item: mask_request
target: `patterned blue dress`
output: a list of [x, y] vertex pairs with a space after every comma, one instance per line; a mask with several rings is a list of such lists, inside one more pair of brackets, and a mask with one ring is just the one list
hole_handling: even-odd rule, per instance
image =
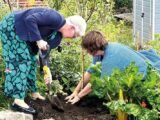
[[14, 14], [10, 14], [10, 15], [4, 18], [2, 22], [1, 20], [0, 27], [0, 35], [2, 43], [2, 53], [4, 60], [6, 69], [5, 70], [6, 77], [5, 78], [5, 89], [4, 91], [7, 96], [19, 99], [24, 99], [25, 97], [26, 92], [29, 90], [32, 92], [36, 92], [37, 91], [36, 80], [36, 70], [37, 64], [36, 59], [37, 59], [36, 55], [31, 54], [31, 52], [28, 46], [25, 41], [21, 40], [20, 39], [16, 33], [15, 30], [15, 18]]

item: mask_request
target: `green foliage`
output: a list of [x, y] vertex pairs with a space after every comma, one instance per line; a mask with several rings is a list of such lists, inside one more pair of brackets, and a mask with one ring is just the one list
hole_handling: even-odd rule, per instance
[[[96, 26], [96, 23], [102, 23], [104, 24], [111, 20], [112, 12], [114, 5], [114, 4], [113, 0], [93, 0], [95, 1], [89, 0], [68, 0], [62, 0], [58, 1], [56, 0], [52, 0], [48, 2], [52, 3], [49, 6], [55, 9], [60, 11], [63, 15], [68, 16], [76, 14], [83, 16], [86, 20], [88, 24], [88, 28], [90, 28], [90, 26]], [[59, 4], [56, 4], [57, 3]]]
[[0, 68], [0, 110], [6, 109], [10, 107], [9, 106], [10, 100], [6, 99], [6, 98], [3, 92], [4, 86], [3, 87], [4, 83], [4, 68], [5, 68], [1, 54], [2, 52], [2, 48], [0, 44], [0, 62], [1, 60], [0, 66], [1, 70]]
[[64, 0], [48, 0], [48, 3], [50, 7], [56, 9], [56, 10], [60, 10], [63, 4]]
[[0, 0], [0, 9], [1, 13], [0, 16], [0, 20], [2, 20], [5, 15], [9, 13], [10, 13], [10, 11], [8, 5], [4, 4], [3, 0]]
[[114, 0], [115, 2], [115, 8], [117, 12], [131, 12], [133, 3], [133, 0]]
[[5, 97], [7, 96], [5, 96], [3, 91], [2, 91], [0, 87], [0, 112], [2, 110], [9, 109], [11, 101], [12, 100]]
[[[4, 81], [3, 82], [4, 78], [4, 65], [2, 57], [2, 47], [0, 42], [0, 62], [1, 60], [0, 66], [1, 70], [0, 68], [0, 90], [1, 92], [1, 87], [3, 86], [1, 86]], [[4, 16], [10, 12], [9, 7], [5, 4], [4, 4], [3, 0], [0, 0], [0, 12], [1, 10], [0, 18], [0, 22], [2, 20]], [[1, 41], [1, 40], [0, 39], [0, 41]]]
[[58, 95], [56, 94], [61, 93], [62, 95], [63, 91], [63, 87], [58, 80], [54, 80], [52, 83], [52, 88], [54, 95]]
[[[135, 87], [137, 87], [137, 83], [138, 85], [139, 83], [142, 79], [142, 75], [140, 74], [138, 74], [138, 70], [137, 67], [132, 67], [135, 65], [133, 64], [132, 64], [126, 68], [126, 69], [122, 71], [118, 69], [114, 69], [114, 71], [111, 75], [110, 77], [106, 76], [104, 78], [100, 78], [95, 75], [100, 72], [99, 71], [94, 70], [96, 71], [93, 75], [92, 74], [91, 82], [94, 87], [94, 91], [99, 91], [99, 89], [104, 90], [101, 92], [105, 95], [100, 97], [106, 98], [109, 93], [110, 95], [111, 93], [113, 99], [117, 98], [120, 88], [121, 89], [127, 93], [129, 90], [129, 93], [130, 93], [132, 89], [134, 92]], [[132, 94], [126, 94], [128, 95], [126, 96], [130, 96], [134, 97], [133, 96]], [[134, 87], [133, 88], [132, 84], [136, 84], [135, 85]], [[106, 94], [105, 90], [106, 91], [107, 91], [108, 94]], [[97, 66], [96, 64], [96, 67], [94, 68], [98, 67]], [[98, 86], [97, 84], [98, 82]]]
[[160, 34], [155, 34], [155, 40], [160, 40]]
[[[159, 88], [160, 84], [159, 80], [160, 78], [159, 74], [149, 65], [148, 66], [148, 71], [144, 81], [142, 75], [138, 72], [138, 68], [136, 67], [134, 63], [130, 64], [127, 68], [123, 70], [115, 69], [111, 75], [110, 77], [106, 76], [104, 78], [100, 78], [93, 74], [92, 79], [91, 77], [91, 82], [93, 89], [93, 94], [94, 94], [101, 98], [106, 98], [104, 99], [111, 101], [106, 104], [111, 110], [114, 113], [119, 109], [126, 113], [130, 115], [131, 114], [135, 116], [140, 120], [145, 119], [149, 120], [150, 118], [157, 119], [158, 111], [160, 108], [160, 92]], [[145, 98], [147, 100], [152, 107], [151, 109], [147, 109], [140, 106], [141, 100]], [[120, 101], [119, 98], [119, 91], [122, 90], [124, 95], [124, 100]], [[98, 67], [97, 65], [93, 67], [95, 71], [95, 74], [99, 73]]]
[[[65, 42], [63, 41], [61, 45], [63, 50], [62, 51], [60, 54], [56, 49], [52, 51], [51, 56], [51, 64], [50, 69], [51, 67], [52, 74], [54, 78], [60, 80], [62, 85], [64, 86], [64, 90], [68, 91], [72, 91], [79, 80], [80, 80], [82, 71], [81, 67], [82, 65], [82, 54], [81, 47], [79, 45], [80, 40], [75, 40], [71, 42], [70, 40], [65, 40]], [[89, 62], [89, 59], [85, 57], [85, 66], [87, 66]]]
[[[132, 31], [132, 29], [130, 25], [126, 25], [125, 22], [126, 21], [120, 21], [118, 22], [114, 20], [111, 21], [104, 25], [102, 24], [98, 24], [96, 30], [99, 29], [97, 30], [102, 31], [102, 34], [103, 32], [105, 36], [108, 41], [115, 42], [119, 42], [127, 45], [131, 47], [133, 47]], [[94, 27], [91, 29], [95, 29]]]
[[113, 114], [114, 113], [116, 114], [115, 110], [116, 111], [118, 111], [120, 109], [124, 112], [128, 114], [129, 115], [133, 115], [137, 117], [137, 120], [157, 120], [158, 118], [158, 113], [156, 109], [148, 110], [150, 109], [143, 108], [140, 106], [136, 104], [132, 103], [127, 103], [122, 100], [118, 100], [116, 101], [112, 101], [106, 104], [103, 104], [108, 107], [109, 107]]
[[155, 40], [151, 40], [147, 43], [145, 47], [147, 48], [151, 48], [155, 49], [159, 54], [160, 52], [160, 34], [156, 34], [155, 36]]
[[37, 77], [36, 75], [37, 79], [36, 81], [38, 88], [39, 92], [43, 94], [44, 95], [47, 89], [47, 85], [46, 87], [45, 82], [43, 78], [44, 78], [43, 74], [40, 74], [40, 72], [37, 72]]
[[4, 68], [5, 68], [1, 54], [2, 54], [2, 48], [0, 44], [0, 62], [1, 60], [0, 66], [1, 70], [0, 68], [0, 83], [1, 85], [4, 79]]

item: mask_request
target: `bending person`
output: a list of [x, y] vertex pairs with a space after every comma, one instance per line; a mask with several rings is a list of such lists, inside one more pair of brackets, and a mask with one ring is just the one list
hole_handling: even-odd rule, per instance
[[[91, 64], [96, 64], [96, 62], [102, 62], [102, 66], [101, 71], [102, 69], [101, 77], [105, 76], [106, 75], [110, 76], [114, 68], [118, 68], [121, 70], [125, 69], [127, 66], [133, 62], [135, 62], [136, 66], [138, 67], [139, 73], [143, 74], [143, 77], [145, 77], [147, 70], [147, 65], [149, 65], [145, 62], [147, 61], [155, 68], [160, 72], [160, 56], [158, 56], [154, 50], [150, 50], [146, 51], [145, 50], [138, 52], [122, 44], [116, 43], [108, 43], [104, 37], [100, 32], [96, 31], [91, 31], [83, 37], [81, 45], [83, 49], [85, 49], [87, 53], [89, 53], [92, 57], [93, 55], [93, 63]], [[82, 80], [80, 80], [79, 84], [78, 84], [73, 93], [65, 98], [66, 100], [72, 104], [74, 104], [80, 100], [83, 97], [88, 94], [92, 91], [92, 86], [89, 82], [91, 76], [94, 71], [93, 71], [90, 69], [88, 69], [86, 73], [84, 75], [84, 87], [81, 91], [81, 88]]]
[[[63, 38], [73, 38], [78, 37], [84, 35], [86, 28], [86, 23], [84, 19], [80, 16], [76, 15], [75, 16], [71, 16], [65, 19], [61, 14], [56, 11], [52, 9], [46, 8], [32, 8], [34, 9], [22, 10], [16, 11], [7, 16], [1, 21], [0, 26], [0, 34], [2, 43], [3, 55], [4, 60], [6, 69], [5, 70], [6, 75], [5, 80], [5, 88], [4, 93], [5, 91], [6, 96], [11, 97], [15, 100], [11, 106], [13, 110], [32, 114], [36, 113], [35, 109], [26, 104], [24, 100], [26, 95], [26, 92], [30, 90], [34, 99], [44, 99], [44, 97], [40, 95], [37, 89], [36, 80], [37, 57], [36, 57], [39, 50], [47, 50], [47, 45], [51, 49], [56, 48], [60, 43]], [[49, 77], [45, 79], [51, 82], [52, 78], [51, 73], [50, 73]]]

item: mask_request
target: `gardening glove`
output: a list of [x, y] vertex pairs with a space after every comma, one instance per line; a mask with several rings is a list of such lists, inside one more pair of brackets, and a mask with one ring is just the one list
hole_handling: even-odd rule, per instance
[[43, 50], [47, 50], [48, 43], [47, 42], [43, 40], [38, 40], [40, 41], [37, 41], [38, 48]]
[[77, 95], [75, 96], [74, 97], [74, 98], [67, 101], [68, 104], [68, 102], [72, 104], [73, 104], [77, 103], [80, 99], [81, 98]]
[[67, 100], [66, 104], [67, 102], [68, 104], [68, 100], [69, 101], [75, 97], [75, 95], [76, 97], [78, 93], [76, 92], [78, 91], [74, 91], [73, 93], [65, 98], [65, 100]]
[[44, 74], [44, 78], [46, 86], [47, 84], [51, 84], [52, 82], [52, 75], [50, 70], [48, 66], [45, 65], [43, 68]]

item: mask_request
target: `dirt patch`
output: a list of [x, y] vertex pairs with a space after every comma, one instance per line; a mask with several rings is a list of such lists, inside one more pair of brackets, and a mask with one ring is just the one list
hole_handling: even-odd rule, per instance
[[52, 107], [49, 101], [48, 100], [44, 101], [38, 100], [32, 100], [28, 98], [26, 101], [28, 104], [35, 108], [38, 112], [34, 119], [36, 120], [51, 119], [51, 118], [54, 120], [114, 120], [112, 116], [109, 113], [103, 105], [102, 107], [102, 100], [100, 100], [94, 97], [85, 98], [82, 100], [77, 104], [76, 105], [66, 104], [64, 100], [64, 97], [60, 96], [62, 97], [59, 97], [64, 107], [64, 112], [61, 112]]

